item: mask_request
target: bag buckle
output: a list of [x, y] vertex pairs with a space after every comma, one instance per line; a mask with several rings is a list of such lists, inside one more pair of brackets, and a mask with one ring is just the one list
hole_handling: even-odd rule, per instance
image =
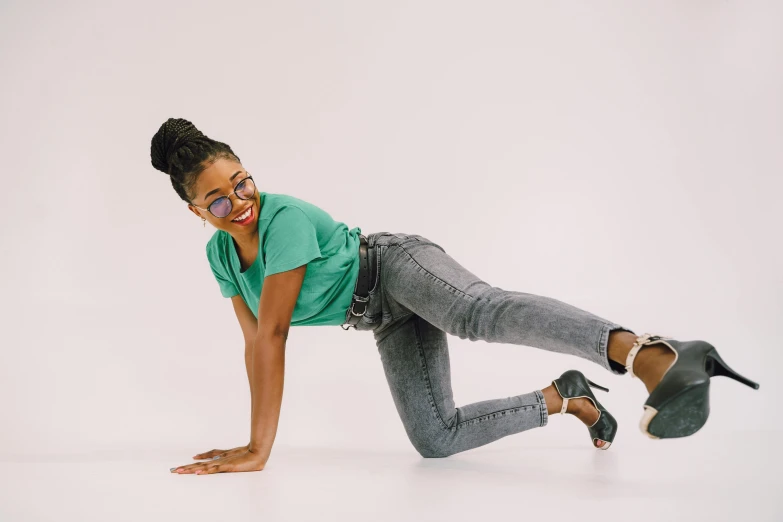
[[[355, 303], [356, 302], [352, 303], [351, 308], [350, 310], [352, 315], [356, 316], [360, 316], [360, 317], [364, 315], [366, 311], [366, 305], [362, 313], [356, 313], [354, 310]], [[366, 299], [363, 301], [365, 302], [368, 300]]]

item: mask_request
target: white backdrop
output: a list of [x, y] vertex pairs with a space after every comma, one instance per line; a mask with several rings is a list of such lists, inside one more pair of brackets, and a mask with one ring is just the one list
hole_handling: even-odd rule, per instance
[[[249, 436], [249, 398], [241, 333], [229, 300], [221, 297], [203, 250], [214, 229], [204, 228], [150, 162], [150, 139], [168, 117], [187, 118], [210, 137], [230, 143], [263, 191], [290, 194], [316, 204], [352, 228], [423, 234], [494, 286], [555, 297], [638, 331], [711, 341], [734, 369], [761, 384], [759, 392], [724, 378], [713, 381], [711, 420], [694, 438], [736, 431], [783, 430], [776, 412], [780, 386], [783, 249], [780, 244], [783, 110], [782, 5], [777, 2], [418, 2], [77, 2], [57, 3], [4, 1], [0, 7], [0, 148], [2, 152], [2, 364], [0, 368], [0, 452], [7, 456], [163, 451], [181, 454], [180, 465], [198, 451], [246, 444]], [[394, 408], [371, 332], [344, 331], [337, 327], [294, 327], [288, 339], [284, 398], [276, 445], [413, 452]], [[636, 427], [647, 394], [639, 381], [618, 377], [585, 360], [523, 347], [450, 339], [456, 405], [544, 388], [565, 369], [575, 368], [612, 390], [599, 398], [624, 427], [613, 450], [645, 440]], [[494, 442], [497, 448], [588, 438], [576, 421], [516, 435]]]

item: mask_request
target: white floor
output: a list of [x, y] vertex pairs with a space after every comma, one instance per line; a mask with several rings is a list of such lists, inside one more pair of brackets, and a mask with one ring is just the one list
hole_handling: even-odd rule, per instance
[[[186, 463], [181, 454], [147, 452], [38, 457], [3, 457], [0, 469], [0, 520], [6, 522], [38, 520], [100, 522], [176, 520], [203, 521], [310, 521], [510, 520], [691, 521], [783, 521], [780, 432], [753, 432], [703, 436], [667, 441], [645, 440], [641, 434], [626, 432], [607, 452], [589, 449], [586, 431], [583, 440], [552, 442], [541, 429], [443, 459], [423, 459], [413, 450], [378, 451], [320, 448], [297, 448], [277, 444], [266, 469], [260, 472], [181, 476], [169, 473], [169, 467]], [[569, 422], [565, 429], [579, 435], [579, 426]]]

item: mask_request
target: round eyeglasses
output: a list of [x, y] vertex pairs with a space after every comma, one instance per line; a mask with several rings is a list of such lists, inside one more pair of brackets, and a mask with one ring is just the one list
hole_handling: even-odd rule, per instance
[[[212, 202], [206, 209], [193, 205], [193, 206], [202, 210], [207, 210], [213, 215], [218, 218], [224, 218], [231, 214], [233, 206], [229, 196], [221, 196]], [[256, 188], [252, 176], [248, 176], [239, 182], [235, 187], [233, 192], [239, 199], [246, 200], [252, 199], [256, 192]]]

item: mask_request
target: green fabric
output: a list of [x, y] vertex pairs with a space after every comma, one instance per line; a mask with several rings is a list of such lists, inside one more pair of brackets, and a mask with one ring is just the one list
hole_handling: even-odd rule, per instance
[[288, 195], [259, 192], [261, 205], [258, 219], [259, 251], [255, 261], [245, 272], [240, 272], [240, 262], [233, 239], [229, 233], [218, 229], [206, 245], [207, 258], [223, 297], [241, 296], [256, 317], [265, 276], [290, 270], [307, 263], [306, 275], [294, 309], [291, 326], [322, 325], [339, 325], [344, 323], [346, 314], [351, 303], [359, 268], [358, 253], [361, 231], [360, 227], [348, 228], [346, 224], [334, 220], [327, 212], [312, 204]]

